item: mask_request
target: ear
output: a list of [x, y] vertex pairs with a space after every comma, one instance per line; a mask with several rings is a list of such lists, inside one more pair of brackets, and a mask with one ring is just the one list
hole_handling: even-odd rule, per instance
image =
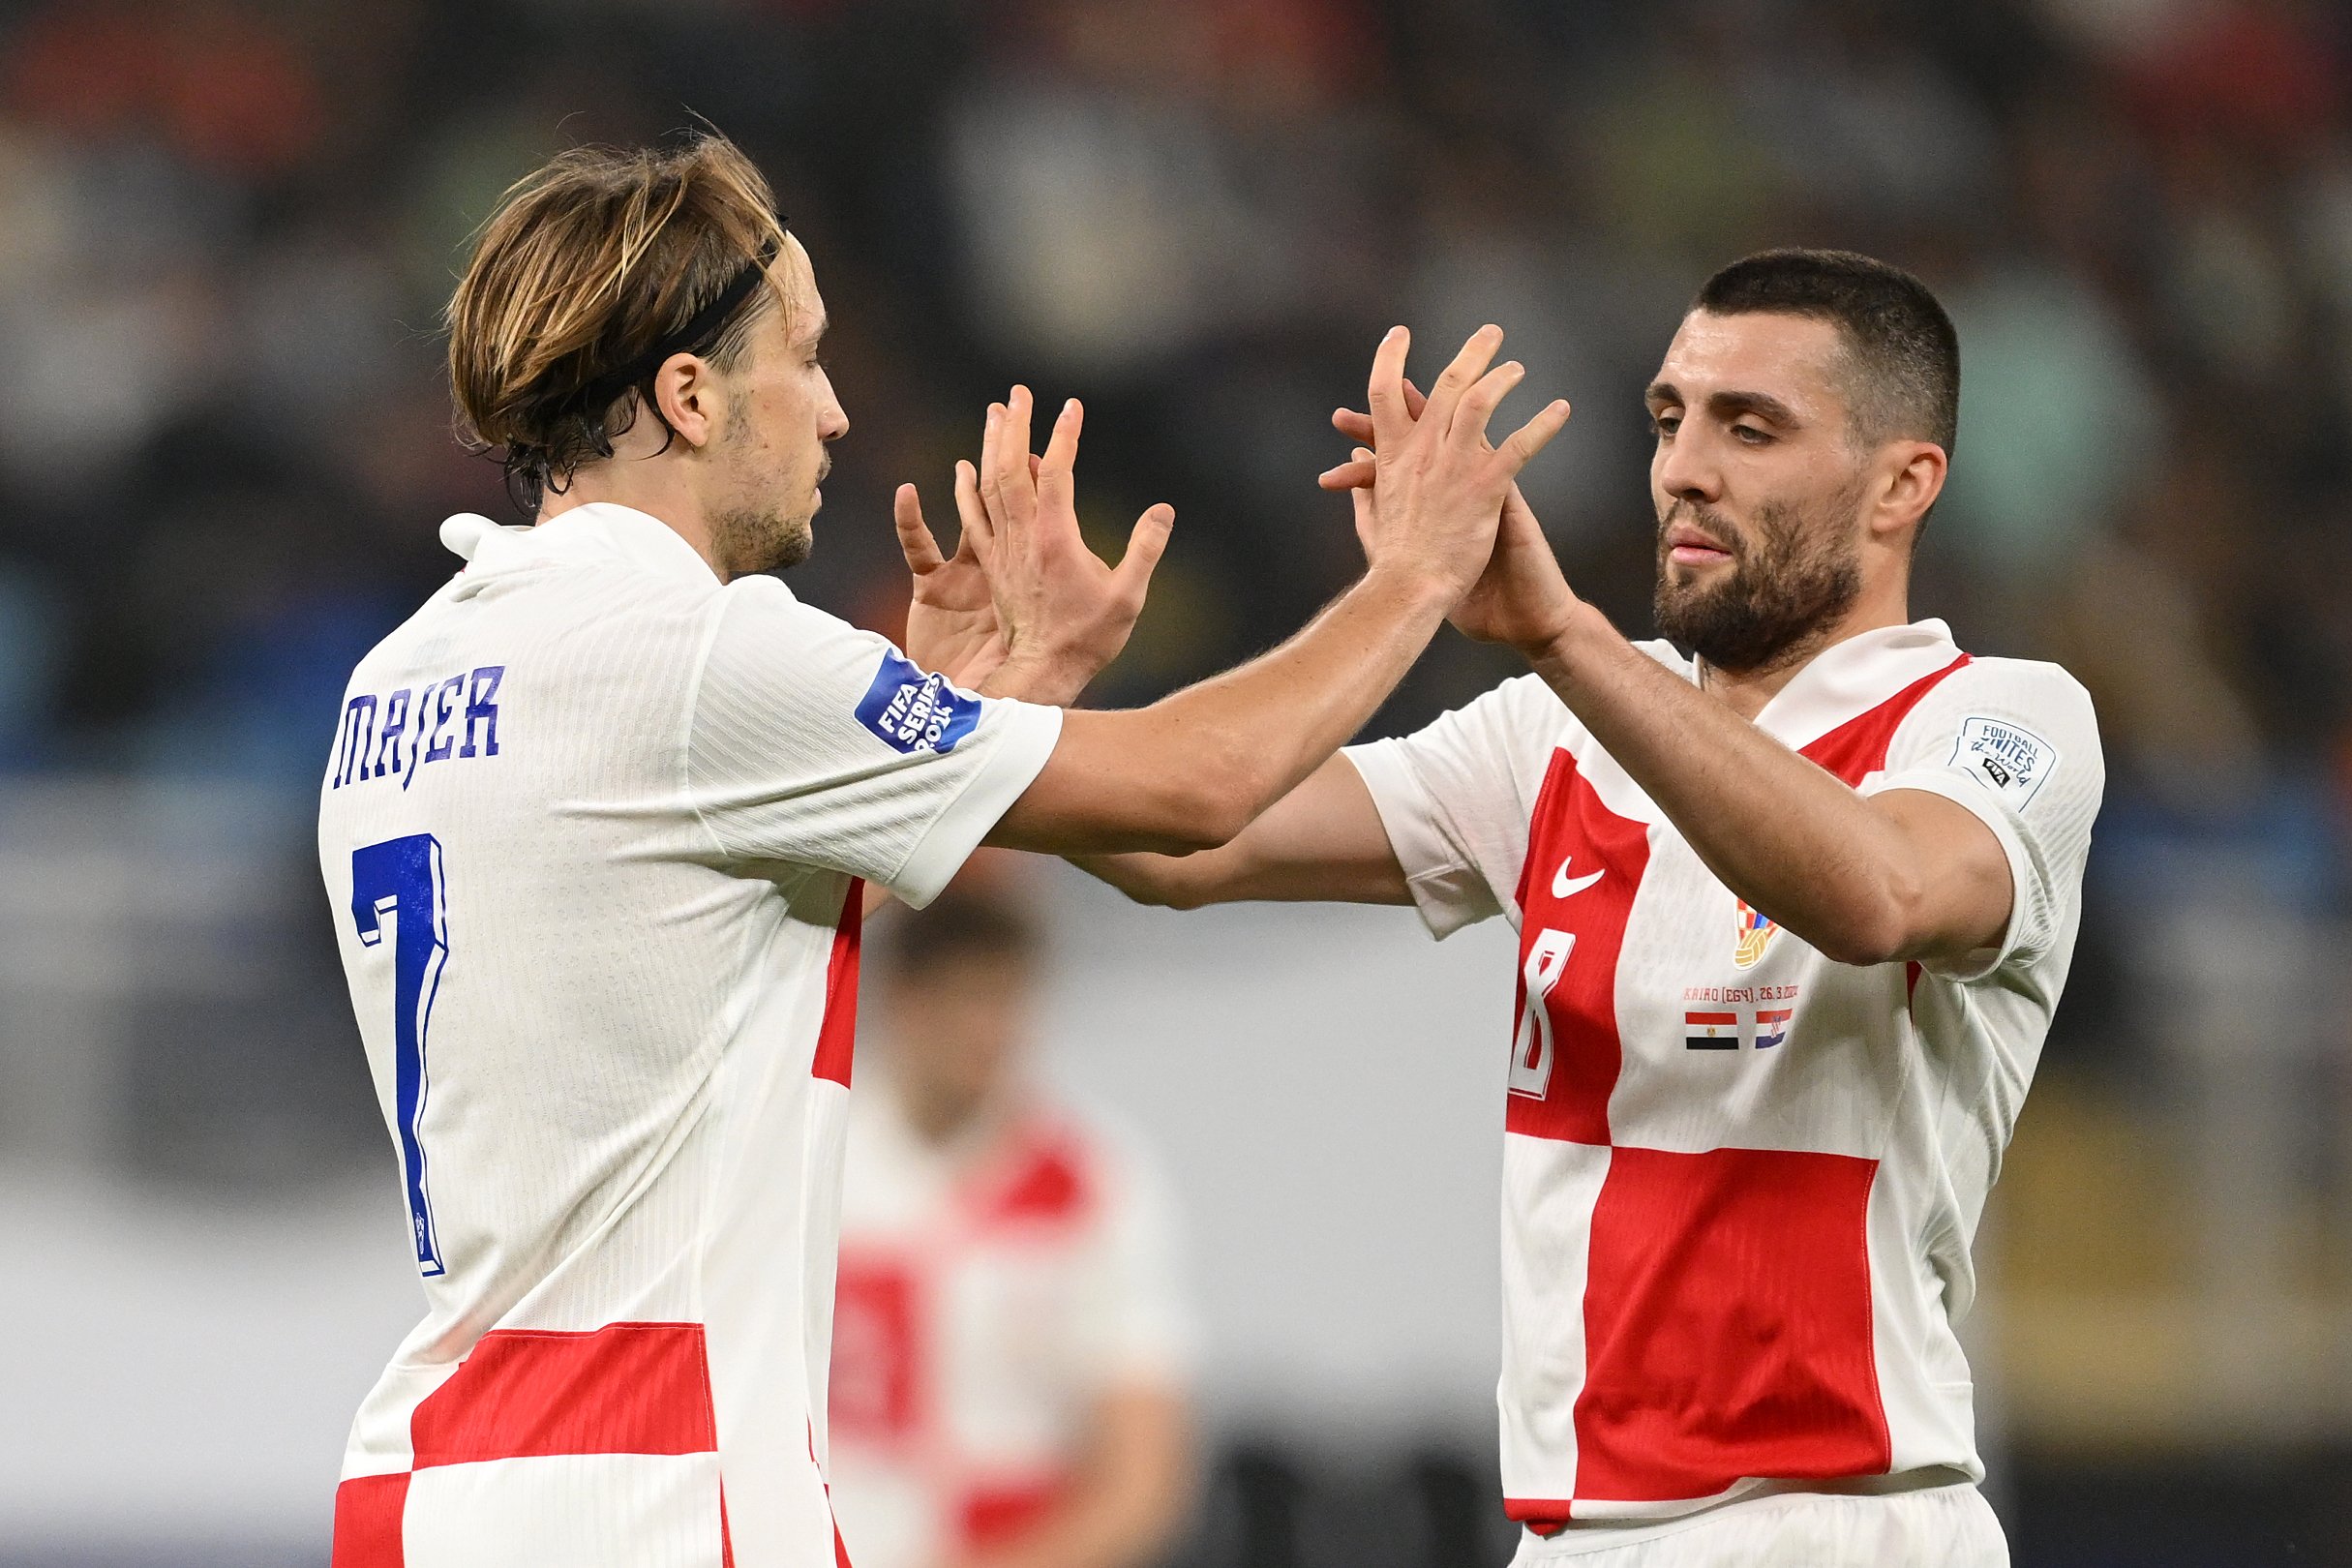
[[1922, 441], [1894, 442], [1885, 450], [1880, 470], [1884, 480], [1868, 526], [1874, 535], [1884, 538], [1900, 533], [1914, 533], [1943, 490], [1948, 468], [1948, 456], [1939, 444]]
[[716, 368], [698, 355], [683, 352], [671, 355], [655, 374], [652, 384], [655, 406], [678, 440], [698, 450], [709, 444], [717, 437], [725, 404]]

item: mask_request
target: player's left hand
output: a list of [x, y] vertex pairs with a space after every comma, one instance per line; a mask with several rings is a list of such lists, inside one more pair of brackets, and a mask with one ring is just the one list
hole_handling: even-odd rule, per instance
[[[980, 533], [966, 518], [953, 556], [945, 556], [924, 519], [915, 484], [899, 486], [893, 507], [897, 537], [913, 582], [903, 651], [920, 668], [940, 674], [963, 689], [975, 689], [1003, 664], [1006, 648], [988, 579], [980, 556]], [[971, 463], [957, 461], [955, 490], [959, 502], [968, 494], [977, 495]]]
[[[1459, 630], [1474, 640], [1504, 645], [1531, 653], [1546, 646], [1563, 630], [1578, 602], [1537, 520], [1516, 481], [1505, 498], [1493, 555], [1486, 568], [1448, 618]], [[1357, 445], [1349, 461], [1318, 475], [1318, 485], [1327, 490], [1347, 490], [1352, 496], [1359, 537], [1366, 526], [1376, 470], [1374, 453], [1369, 443]], [[1358, 410], [1342, 408], [1332, 414], [1338, 432], [1361, 444], [1373, 440], [1372, 417]], [[1407, 414], [1418, 419], [1427, 398], [1408, 378], [1403, 384]]]
[[980, 470], [969, 481], [959, 468], [958, 504], [968, 533], [977, 532], [980, 563], [987, 577], [1006, 652], [997, 688], [1010, 695], [1066, 706], [1123, 648], [1143, 606], [1151, 576], [1173, 528], [1174, 509], [1163, 502], [1148, 508], [1138, 520], [1116, 568], [1098, 558], [1085, 542], [1076, 518], [1073, 472], [1084, 410], [1074, 399], [1066, 404], [1054, 425], [1041, 460], [1030, 451], [1032, 399], [1027, 387], [1015, 386], [1005, 404], [990, 407]]

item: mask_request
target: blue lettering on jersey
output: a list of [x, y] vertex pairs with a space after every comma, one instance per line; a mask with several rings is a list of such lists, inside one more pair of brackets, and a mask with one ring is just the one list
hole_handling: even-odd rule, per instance
[[884, 741], [904, 754], [925, 749], [945, 754], [975, 730], [981, 714], [981, 698], [957, 689], [942, 676], [922, 672], [893, 648], [886, 652], [868, 690], [855, 709], [858, 720]]
[[411, 688], [398, 688], [387, 694], [358, 693], [347, 698], [330, 763], [331, 789], [370, 779], [396, 775], [407, 789], [421, 765], [499, 754], [498, 695], [505, 667], [484, 666]]

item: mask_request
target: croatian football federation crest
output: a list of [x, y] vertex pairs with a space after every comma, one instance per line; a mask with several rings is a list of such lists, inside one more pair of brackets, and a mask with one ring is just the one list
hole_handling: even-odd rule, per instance
[[1741, 900], [1737, 904], [1738, 926], [1734, 951], [1734, 965], [1741, 970], [1751, 968], [1761, 960], [1771, 938], [1777, 929], [1776, 923]]

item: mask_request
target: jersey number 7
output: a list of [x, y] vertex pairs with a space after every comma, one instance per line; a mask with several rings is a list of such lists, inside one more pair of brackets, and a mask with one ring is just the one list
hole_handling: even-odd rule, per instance
[[385, 917], [390, 915], [394, 939], [394, 1047], [397, 1128], [417, 1262], [428, 1278], [444, 1273], [432, 1215], [425, 1156], [418, 1132], [429, 1088], [426, 1050], [432, 1008], [448, 950], [440, 846], [431, 834], [411, 834], [353, 851], [351, 909], [361, 943], [374, 948], [383, 939]]

